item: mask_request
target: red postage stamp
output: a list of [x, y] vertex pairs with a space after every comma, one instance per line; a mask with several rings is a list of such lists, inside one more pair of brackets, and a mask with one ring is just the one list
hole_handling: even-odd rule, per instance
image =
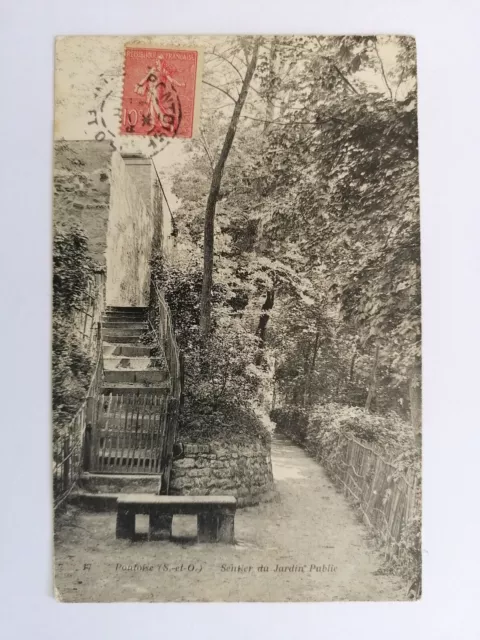
[[200, 51], [191, 49], [132, 47], [126, 47], [125, 52], [124, 78], [120, 133], [130, 135], [160, 136], [190, 138], [194, 135], [198, 116], [198, 100], [200, 76]]

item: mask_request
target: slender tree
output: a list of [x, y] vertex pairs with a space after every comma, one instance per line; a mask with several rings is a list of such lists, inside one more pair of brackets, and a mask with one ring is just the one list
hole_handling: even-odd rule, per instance
[[214, 167], [206, 206], [204, 232], [204, 267], [200, 311], [200, 332], [203, 339], [207, 337], [210, 331], [211, 321], [211, 295], [213, 280], [214, 240], [214, 227], [216, 207], [219, 195], [224, 168], [234, 140], [238, 123], [246, 100], [251, 82], [257, 65], [258, 51], [261, 39], [257, 38], [254, 42], [253, 49], [242, 84], [239, 96], [236, 102], [219, 157]]

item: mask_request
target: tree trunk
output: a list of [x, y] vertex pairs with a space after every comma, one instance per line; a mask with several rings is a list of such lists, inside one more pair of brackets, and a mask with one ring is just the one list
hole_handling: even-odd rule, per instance
[[239, 96], [236, 102], [232, 116], [217, 163], [214, 168], [205, 213], [204, 238], [204, 267], [200, 311], [200, 334], [203, 339], [207, 338], [210, 332], [211, 320], [211, 294], [213, 279], [214, 239], [214, 226], [216, 206], [220, 189], [223, 172], [236, 132], [237, 125], [246, 99], [251, 81], [256, 68], [260, 40], [256, 39], [251, 58], [248, 65]]
[[273, 288], [267, 292], [265, 301], [262, 307], [262, 311], [256, 331], [256, 336], [260, 339], [259, 350], [256, 357], [255, 362], [257, 366], [261, 365], [263, 358], [263, 351], [265, 346], [266, 336], [266, 329], [270, 316], [268, 312], [274, 307], [275, 292]]
[[421, 391], [421, 371], [420, 366], [417, 362], [412, 368], [409, 381], [410, 414], [411, 418], [411, 422], [413, 429], [416, 443], [420, 448], [422, 439], [421, 432], [422, 408]]
[[302, 406], [305, 407], [307, 406], [308, 390], [309, 375], [310, 369], [309, 365], [310, 347], [307, 352], [304, 356], [304, 364], [303, 368], [304, 370], [304, 374], [303, 378], [304, 380], [302, 396]]
[[316, 332], [314, 345], [313, 350], [312, 360], [310, 368], [308, 377], [307, 390], [307, 406], [311, 405], [312, 380], [315, 368], [317, 355], [319, 348], [319, 339], [320, 335], [318, 329]]
[[357, 345], [356, 343], [355, 343], [353, 352], [350, 364], [349, 375], [349, 381], [352, 382], [354, 377], [356, 359], [358, 354]]
[[377, 341], [375, 351], [374, 361], [370, 377], [368, 394], [365, 407], [368, 410], [370, 410], [371, 404], [375, 397], [376, 392], [377, 380], [377, 372], [379, 360], [379, 344]]
[[275, 115], [275, 106], [273, 100], [275, 95], [276, 65], [277, 43], [277, 37], [274, 36], [270, 45], [269, 66], [269, 72], [268, 87], [266, 93], [266, 105], [264, 129], [264, 135], [268, 132]]
[[271, 410], [275, 410], [276, 398], [276, 369], [277, 361], [275, 356], [274, 360], [273, 374], [273, 378], [272, 400]]

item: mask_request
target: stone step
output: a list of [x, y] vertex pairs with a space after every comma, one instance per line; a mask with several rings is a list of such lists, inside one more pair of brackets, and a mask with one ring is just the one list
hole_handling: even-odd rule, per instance
[[107, 343], [135, 344], [141, 344], [142, 336], [140, 335], [118, 335], [108, 332], [103, 335], [104, 346], [106, 342]]
[[112, 310], [106, 309], [103, 314], [108, 317], [113, 317], [117, 316], [134, 318], [138, 317], [145, 318], [147, 317], [147, 310], [142, 309], [130, 311], [126, 310]]
[[166, 378], [165, 382], [152, 384], [148, 383], [137, 383], [115, 382], [104, 382], [101, 393], [104, 395], [123, 395], [130, 394], [134, 395], [163, 394], [170, 391], [170, 380]]
[[105, 317], [105, 315], [102, 319], [102, 324], [103, 326], [111, 324], [113, 326], [125, 325], [136, 324], [140, 324], [143, 326], [147, 327], [149, 326], [147, 322], [144, 317], [134, 318], [124, 318], [115, 316], [113, 317]]
[[87, 491], [77, 490], [71, 493], [69, 499], [69, 503], [78, 507], [85, 511], [98, 512], [115, 512], [117, 508], [117, 501], [120, 494], [112, 493], [92, 493]]
[[149, 357], [156, 347], [144, 345], [118, 344], [103, 344], [103, 353], [104, 357], [116, 356], [137, 357]]
[[117, 369], [113, 370], [104, 370], [104, 377], [105, 383], [118, 382], [141, 383], [157, 383], [166, 381], [168, 378], [168, 371], [151, 369], [147, 370], [120, 370]]
[[148, 324], [145, 322], [139, 322], [131, 321], [125, 320], [127, 321], [107, 321], [103, 322], [103, 327], [104, 331], [108, 331], [111, 329], [124, 329], [141, 330], [145, 333], [148, 329]]
[[134, 313], [118, 312], [110, 312], [106, 311], [102, 316], [104, 320], [122, 320], [143, 321], [147, 321], [147, 314], [143, 312]]
[[104, 358], [104, 370], [144, 370], [161, 369], [166, 368], [163, 358], [157, 358], [141, 356], [134, 357], [130, 356], [108, 356]]
[[105, 310], [107, 313], [109, 312], [130, 313], [147, 313], [148, 307], [113, 306], [107, 306]]
[[89, 473], [85, 472], [81, 474], [79, 481], [79, 488], [84, 492], [88, 492], [94, 494], [109, 494], [113, 493], [117, 494], [136, 493], [150, 493], [154, 494], [158, 491], [160, 475], [156, 474], [135, 474], [131, 473], [127, 474], [101, 473]]
[[110, 313], [105, 313], [102, 317], [103, 321], [128, 321], [141, 322], [145, 322], [148, 320], [144, 314], [132, 314]]
[[112, 327], [107, 328], [103, 331], [106, 335], [115, 336], [141, 336], [145, 333], [145, 329], [143, 327], [139, 328], [131, 328], [127, 325], [128, 326]]

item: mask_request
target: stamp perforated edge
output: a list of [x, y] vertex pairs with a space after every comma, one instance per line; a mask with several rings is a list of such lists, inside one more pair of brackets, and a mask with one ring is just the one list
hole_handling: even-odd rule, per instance
[[[195, 86], [195, 95], [191, 138], [185, 139], [193, 139], [198, 135], [200, 128], [200, 121], [202, 98], [201, 94], [203, 73], [204, 57], [204, 51], [203, 47], [198, 47], [174, 45], [169, 45], [165, 43], [152, 44], [152, 41], [144, 42], [140, 40], [132, 40], [125, 43], [123, 48], [122, 71], [122, 101], [125, 84], [126, 64], [126, 50], [132, 48], [155, 49], [169, 50], [190, 51], [197, 53], [197, 62]], [[118, 134], [124, 136], [128, 136], [128, 134], [120, 134], [121, 126], [121, 114], [120, 112], [118, 123]], [[146, 139], [151, 136], [145, 135]]]

